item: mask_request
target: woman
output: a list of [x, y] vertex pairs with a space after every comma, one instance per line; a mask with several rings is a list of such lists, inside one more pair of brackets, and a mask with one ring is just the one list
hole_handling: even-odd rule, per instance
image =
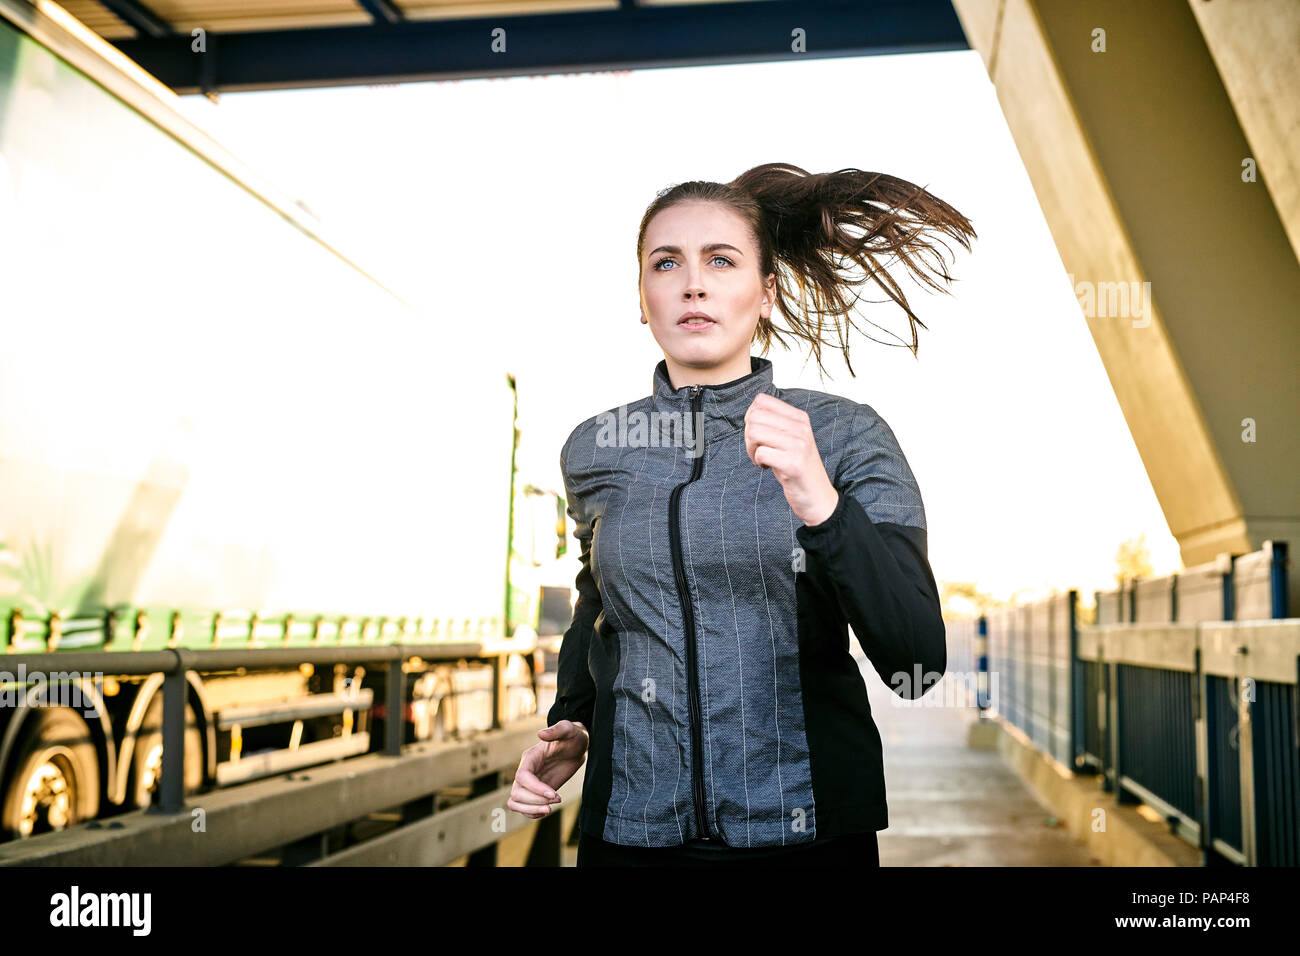
[[[890, 428], [869, 406], [826, 392], [775, 386], [771, 361], [749, 353], [752, 342], [785, 341], [771, 315], [777, 306], [790, 334], [820, 358], [824, 318], [831, 317], [849, 372], [845, 288], [873, 279], [907, 312], [916, 349], [916, 318], [879, 259], [891, 254], [936, 289], [915, 258], [934, 249], [923, 235], [929, 229], [953, 236], [969, 250], [970, 222], [955, 209], [910, 182], [853, 169], [817, 175], [780, 163], [749, 170], [729, 184], [687, 182], [661, 193], [643, 216], [638, 239], [642, 316], [665, 356], [654, 371], [650, 396], [589, 418], [572, 431], [560, 454], [569, 508], [582, 549], [577, 605], [559, 655], [556, 699], [536, 744], [523, 754], [507, 806], [534, 819], [548, 815], [561, 787], [586, 760], [577, 865], [727, 864], [808, 865], [879, 863], [875, 832], [888, 826], [881, 748], [861, 674], [848, 650], [848, 625], [881, 678], [901, 697], [913, 700], [938, 681], [946, 667], [945, 630], [927, 552], [924, 507], [915, 480]], [[792, 308], [790, 279], [801, 293]]]

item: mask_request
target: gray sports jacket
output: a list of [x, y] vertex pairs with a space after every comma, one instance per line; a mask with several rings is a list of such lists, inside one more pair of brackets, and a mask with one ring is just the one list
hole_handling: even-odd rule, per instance
[[[821, 391], [773, 386], [771, 361], [751, 355], [751, 374], [724, 384], [672, 388], [663, 360], [655, 368], [651, 396], [589, 418], [572, 431], [560, 454], [568, 507], [582, 549], [578, 600], [559, 655], [556, 699], [546, 720], [581, 720], [590, 734], [579, 826], [609, 843], [665, 847], [700, 838], [741, 847], [788, 845], [888, 827], [881, 745], [860, 671], [848, 650], [848, 624], [880, 677], [901, 697], [915, 699], [936, 683], [946, 668], [945, 628], [927, 553], [924, 509], [918, 486], [889, 426], [867, 405]], [[794, 515], [775, 476], [749, 459], [744, 444], [744, 414], [760, 391], [807, 411], [828, 476], [840, 494], [835, 510], [823, 523], [809, 527]]]

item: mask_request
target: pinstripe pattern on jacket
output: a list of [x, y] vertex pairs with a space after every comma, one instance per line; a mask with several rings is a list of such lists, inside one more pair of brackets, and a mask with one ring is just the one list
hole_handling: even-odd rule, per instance
[[[704, 838], [735, 846], [781, 846], [887, 825], [879, 739], [855, 663], [847, 651], [848, 624], [885, 680], [920, 666], [942, 673], [946, 660], [934, 581], [925, 557], [925, 513], [918, 486], [891, 430], [870, 407], [834, 394], [773, 385], [771, 361], [751, 355], [751, 373], [730, 383], [700, 387], [692, 416], [692, 387], [672, 388], [664, 361], [656, 365], [650, 396], [591, 417], [574, 428], [560, 454], [568, 507], [582, 551], [578, 605], [562, 646], [556, 700], [547, 720], [582, 719], [591, 735], [580, 823], [587, 832], [618, 844], [659, 847]], [[772, 471], [753, 465], [744, 445], [744, 414], [760, 392], [807, 411], [824, 465], [841, 497], [831, 518], [810, 528], [795, 515]], [[696, 682], [699, 727], [693, 727], [689, 694], [692, 677]], [[679, 485], [677, 530], [670, 529], [670, 497]], [[922, 688], [892, 682], [902, 696], [918, 696]], [[690, 607], [680, 599], [679, 573]]]

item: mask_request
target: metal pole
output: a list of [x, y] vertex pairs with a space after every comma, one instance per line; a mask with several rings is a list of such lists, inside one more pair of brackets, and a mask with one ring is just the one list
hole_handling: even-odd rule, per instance
[[512, 590], [511, 585], [511, 568], [513, 555], [514, 513], [516, 466], [516, 457], [519, 433], [517, 427], [518, 394], [515, 377], [507, 372], [507, 380], [512, 393], [512, 444], [509, 488], [508, 533], [505, 575], [505, 602], [503, 618], [503, 634], [508, 637], [514, 634], [511, 618]]
[[403, 668], [403, 659], [399, 657], [389, 662], [387, 681], [387, 697], [385, 713], [385, 754], [392, 756], [400, 756], [402, 751], [405, 719], [404, 709], [405, 705], [405, 674]]
[[181, 649], [171, 649], [176, 658], [175, 666], [166, 672], [163, 684], [163, 750], [161, 763], [160, 796], [159, 805], [161, 812], [171, 814], [178, 813], [184, 810], [184, 746], [187, 652]]

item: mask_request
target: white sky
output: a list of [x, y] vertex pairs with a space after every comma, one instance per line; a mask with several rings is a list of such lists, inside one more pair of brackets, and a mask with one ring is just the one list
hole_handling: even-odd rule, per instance
[[[1079, 588], [1085, 604], [1094, 590], [1114, 587], [1115, 550], [1123, 539], [1145, 533], [1156, 574], [1178, 571], [1181, 562], [978, 54], [970, 51], [797, 62], [224, 95], [216, 106], [202, 97], [184, 97], [180, 109], [248, 163], [307, 204], [365, 266], [426, 311], [455, 355], [496, 352], [519, 379], [522, 467], [558, 489], [558, 448], [575, 424], [600, 411], [647, 395], [660, 350], [639, 319], [635, 237], [642, 213], [660, 189], [690, 178], [725, 181], [762, 162], [788, 162], [814, 172], [856, 167], [915, 181], [969, 216], [979, 236], [969, 254], [949, 240], [950, 296], [933, 293], [906, 279], [903, 288], [921, 321], [919, 356], [859, 337], [850, 342], [856, 380], [823, 352], [833, 378], [819, 382], [815, 362], [772, 348], [777, 386], [818, 388], [871, 404], [891, 425], [916, 475], [926, 504], [931, 565], [940, 580], [971, 580], [1000, 598], [1020, 588]], [[910, 341], [905, 316], [893, 304], [865, 305], [866, 315]]]

